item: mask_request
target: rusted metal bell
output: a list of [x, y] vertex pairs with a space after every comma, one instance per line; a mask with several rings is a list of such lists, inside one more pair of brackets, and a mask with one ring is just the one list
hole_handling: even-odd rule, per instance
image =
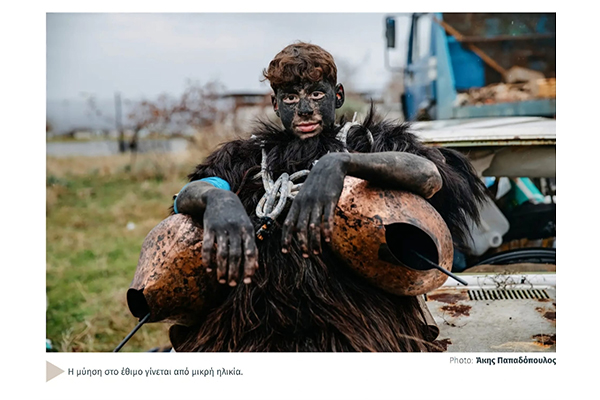
[[453, 259], [453, 247], [451, 235], [443, 219], [431, 205], [422, 198], [409, 192], [394, 190], [385, 190], [371, 186], [365, 181], [357, 178], [347, 177], [336, 210], [332, 235], [332, 248], [354, 271], [375, 285], [391, 293], [409, 296], [424, 294], [441, 286], [448, 277], [420, 258], [420, 255], [450, 271]]
[[186, 325], [190, 325], [198, 321], [207, 301], [215, 298], [217, 288], [214, 272], [208, 273], [202, 263], [201, 255], [203, 232], [201, 225], [187, 215], [177, 214], [167, 218], [157, 225], [145, 238], [134, 278], [127, 295], [127, 300], [130, 311], [135, 317], [142, 318], [148, 313], [152, 314], [148, 322], [166, 321]]

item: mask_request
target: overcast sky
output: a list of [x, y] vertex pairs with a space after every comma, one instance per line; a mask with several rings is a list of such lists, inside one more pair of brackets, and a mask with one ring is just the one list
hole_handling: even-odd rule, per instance
[[384, 64], [384, 19], [387, 14], [375, 13], [333, 14], [249, 14], [196, 13], [192, 14], [47, 14], [47, 99], [56, 100], [81, 98], [82, 93], [90, 93], [100, 99], [113, 97], [115, 91], [121, 91], [126, 98], [152, 97], [163, 92], [176, 94], [181, 92], [187, 78], [205, 82], [212, 79], [219, 79], [229, 92], [244, 91], [268, 91], [268, 84], [260, 82], [261, 72], [277, 52], [290, 43], [300, 40], [320, 45], [333, 55], [340, 68], [340, 82], [344, 79], [345, 64], [358, 69], [352, 82], [360, 90], [381, 90], [390, 78]]

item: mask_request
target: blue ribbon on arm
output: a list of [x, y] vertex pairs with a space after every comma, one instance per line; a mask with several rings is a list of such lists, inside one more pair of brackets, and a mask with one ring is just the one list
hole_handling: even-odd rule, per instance
[[231, 191], [231, 188], [229, 183], [223, 179], [222, 179], [218, 177], [210, 177], [206, 178], [200, 179], [200, 181], [204, 181], [209, 183], [216, 187], [217, 188], [229, 191]]
[[[231, 191], [231, 188], [229, 183], [223, 179], [222, 179], [218, 177], [209, 177], [207, 178], [203, 178], [198, 181], [203, 181], [209, 183], [215, 187], [221, 189]], [[173, 209], [174, 213], [178, 215], [177, 205], [176, 207], [177, 195], [174, 200]], [[191, 182], [188, 182], [179, 192], [183, 191]]]

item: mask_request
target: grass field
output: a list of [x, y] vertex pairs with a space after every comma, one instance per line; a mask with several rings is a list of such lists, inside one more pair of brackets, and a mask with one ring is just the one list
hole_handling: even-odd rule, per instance
[[[61, 159], [47, 158], [46, 208], [47, 260], [46, 284], [48, 303], [47, 318], [47, 335], [56, 350], [66, 352], [111, 352], [138, 322], [127, 309], [125, 296], [134, 275], [142, 242], [149, 231], [168, 215], [172, 196], [186, 183], [186, 176], [203, 154], [183, 155], [138, 155], [133, 164], [130, 154], [99, 158], [86, 157]], [[157, 346], [168, 345], [168, 326], [159, 323], [145, 325], [121, 351], [145, 351]]]

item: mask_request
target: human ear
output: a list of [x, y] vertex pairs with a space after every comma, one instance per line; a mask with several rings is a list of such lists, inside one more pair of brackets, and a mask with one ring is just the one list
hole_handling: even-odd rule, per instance
[[273, 94], [271, 97], [271, 101], [272, 103], [273, 109], [276, 115], [279, 117], [279, 114], [277, 100], [275, 96]]
[[336, 97], [335, 106], [336, 108], [340, 108], [344, 103], [345, 98], [344, 89], [342, 84], [338, 84], [335, 89], [336, 91]]

